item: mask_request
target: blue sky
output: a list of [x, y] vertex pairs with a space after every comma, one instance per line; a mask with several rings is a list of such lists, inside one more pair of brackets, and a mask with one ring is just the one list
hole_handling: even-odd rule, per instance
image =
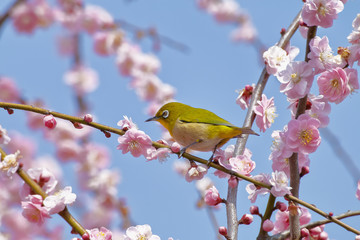
[[[161, 34], [168, 36], [188, 46], [190, 50], [186, 54], [162, 45], [161, 52], [156, 53], [162, 64], [159, 77], [176, 88], [176, 100], [194, 106], [208, 109], [237, 125], [242, 125], [246, 113], [235, 104], [236, 91], [249, 84], [257, 82], [263, 67], [258, 50], [251, 45], [231, 42], [229, 35], [235, 26], [218, 24], [212, 17], [197, 7], [194, 0], [178, 1], [155, 0], [111, 1], [85, 1], [86, 4], [99, 4], [106, 9], [117, 19], [121, 19], [144, 28], [155, 26]], [[205, 210], [196, 208], [198, 194], [193, 183], [188, 183], [173, 171], [173, 162], [178, 159], [174, 155], [166, 163], [147, 162], [142, 158], [133, 158], [130, 154], [124, 155], [116, 150], [117, 137], [113, 135], [111, 139], [105, 139], [102, 132], [95, 132], [93, 138], [111, 149], [113, 168], [118, 168], [123, 179], [119, 187], [119, 196], [126, 198], [131, 211], [131, 216], [136, 224], [150, 224], [153, 232], [164, 239], [171, 236], [175, 239], [215, 239], [214, 231]], [[27, 100], [44, 99], [51, 110], [74, 115], [75, 108], [72, 90], [63, 81], [63, 75], [71, 66], [71, 59], [59, 57], [55, 44], [56, 38], [65, 31], [58, 25], [46, 30], [38, 30], [32, 35], [21, 35], [15, 32], [9, 21], [1, 31], [0, 46], [0, 74], [14, 78]], [[115, 127], [117, 122], [125, 115], [129, 116], [147, 133], [155, 140], [161, 137], [161, 130], [156, 124], [144, 122], [149, 116], [144, 113], [148, 103], [140, 101], [128, 85], [130, 79], [120, 75], [116, 69], [114, 57], [103, 58], [96, 55], [92, 50], [92, 40], [87, 36], [83, 36], [83, 51], [85, 63], [98, 71], [100, 79], [100, 87], [93, 93], [89, 94], [87, 98], [92, 107], [92, 112], [100, 123]], [[303, 178], [300, 190], [300, 198], [314, 204], [326, 212], [332, 211], [335, 215], [346, 211], [359, 209], [359, 201], [355, 197], [356, 186], [352, 177], [333, 152], [334, 147], [324, 138], [318, 151], [311, 155], [310, 174]], [[260, 0], [256, 1], [237, 1], [249, 13], [258, 32], [261, 42], [268, 47], [274, 45], [279, 38], [281, 28], [286, 28], [301, 8], [303, 2], [282, 0], [275, 1]], [[357, 93], [338, 105], [332, 104], [329, 128], [359, 167], [358, 154], [359, 143], [357, 139], [360, 132], [358, 126], [360, 97]], [[268, 158], [272, 141], [271, 131], [283, 128], [290, 118], [285, 95], [279, 94], [279, 82], [271, 76], [264, 92], [269, 97], [274, 96], [278, 117], [272, 127], [259, 137], [250, 137], [247, 146], [252, 152], [257, 167], [253, 173], [271, 172], [271, 164]], [[327, 35], [334, 51], [338, 46], [348, 46], [346, 38], [351, 31], [351, 24], [359, 10], [359, 3], [355, 0], [349, 0], [333, 27], [328, 29], [319, 29], [317, 34], [321, 37]], [[38, 145], [38, 155], [54, 154], [54, 147], [43, 139], [41, 135], [27, 129], [25, 115], [18, 111], [12, 116], [7, 115], [5, 111], [0, 111], [0, 124], [9, 130], [16, 130], [34, 138]], [[242, 181], [239, 186], [238, 199], [238, 213], [239, 217], [248, 212], [250, 204], [245, 190], [246, 182]], [[347, 232], [334, 224], [330, 224], [325, 227], [331, 239], [354, 239], [353, 234]], [[260, 220], [256, 217], [251, 226], [239, 226], [241, 239], [254, 239], [257, 235]], [[300, 48], [300, 53], [296, 60], [304, 60], [305, 41], [297, 32], [290, 43]], [[223, 197], [226, 196], [227, 182], [216, 178], [211, 169], [208, 176], [212, 178]], [[225, 209], [223, 205], [216, 213], [220, 225], [226, 225]], [[72, 185], [73, 164], [64, 165], [68, 178], [67, 184]], [[145, 53], [151, 51], [151, 41], [144, 39], [139, 43]], [[359, 229], [359, 220], [355, 217], [344, 221]], [[260, 211], [264, 211], [267, 196], [257, 200]], [[1, 11], [13, 1], [7, 0], [0, 3]], [[211, 153], [198, 153], [197, 156], [208, 158]], [[323, 219], [312, 212], [313, 221]], [[319, 93], [317, 87], [313, 86], [312, 91], [315, 94]], [[70, 207], [71, 211], [76, 213], [75, 209]], [[132, 40], [132, 33], [127, 34]], [[55, 217], [54, 221], [62, 221]], [[259, 131], [255, 125], [254, 130]]]

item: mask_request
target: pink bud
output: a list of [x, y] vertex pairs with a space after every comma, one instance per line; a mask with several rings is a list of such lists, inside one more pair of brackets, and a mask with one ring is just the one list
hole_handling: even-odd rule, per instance
[[248, 225], [252, 223], [253, 221], [253, 215], [249, 214], [244, 214], [240, 220], [239, 223], [240, 224]]
[[301, 231], [301, 237], [308, 237], [310, 234], [308, 229], [306, 228], [302, 228]]
[[327, 233], [323, 231], [324, 232], [321, 232], [318, 239], [321, 240], [328, 240], [329, 238], [328, 239], [328, 234]]
[[181, 148], [182, 147], [178, 144], [180, 143], [174, 142], [171, 146], [171, 150], [175, 153], [176, 153], [180, 152]]
[[49, 114], [49, 115], [44, 116], [43, 121], [45, 126], [50, 129], [54, 129], [55, 128], [57, 123], [56, 120], [53, 115]]
[[88, 233], [85, 233], [82, 235], [82, 239], [85, 240], [90, 240], [90, 237]]
[[205, 195], [204, 200], [207, 205], [211, 206], [215, 206], [222, 202], [222, 199], [221, 199], [218, 191], [215, 186], [210, 187], [212, 188], [207, 189]]
[[301, 168], [301, 170], [300, 177], [302, 177], [310, 172], [309, 167], [310, 166], [305, 166]]
[[237, 186], [238, 182], [237, 178], [232, 176], [231, 176], [228, 181], [229, 186], [233, 188], [235, 188]]
[[259, 215], [259, 210], [258, 206], [254, 205], [250, 207], [250, 213], [254, 215]]
[[267, 219], [263, 222], [263, 226], [262, 227], [264, 231], [269, 232], [273, 230], [274, 228], [274, 224], [271, 220]]
[[279, 201], [275, 203], [277, 204], [274, 206], [282, 212], [286, 211], [287, 209], [287, 205], [284, 203]]
[[360, 235], [357, 235], [355, 238], [355, 240], [360, 240]]
[[318, 226], [316, 227], [315, 227], [309, 230], [311, 235], [315, 235], [315, 236], [319, 235], [322, 231], [322, 229]]
[[227, 236], [227, 228], [223, 226], [219, 227], [219, 234], [224, 235], [222, 236]]
[[76, 122], [72, 122], [74, 127], [77, 129], [82, 129], [83, 127], [80, 123]]
[[83, 118], [85, 122], [89, 123], [93, 122], [93, 116], [90, 114], [86, 114]]
[[106, 139], [107, 138], [110, 138], [111, 137], [111, 133], [104, 130], [101, 131], [105, 134]]

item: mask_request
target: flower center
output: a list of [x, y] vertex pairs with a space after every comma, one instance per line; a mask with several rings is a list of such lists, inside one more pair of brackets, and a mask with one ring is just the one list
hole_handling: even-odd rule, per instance
[[301, 79], [299, 75], [296, 73], [292, 73], [291, 76], [291, 78], [294, 83], [298, 83]]
[[140, 146], [139, 142], [132, 140], [134, 141], [129, 142], [128, 150], [129, 149], [131, 150], [138, 149]]
[[320, 3], [319, 7], [318, 8], [318, 13], [323, 16], [326, 16], [328, 12], [327, 8], [322, 4]]
[[335, 79], [331, 80], [331, 85], [335, 88], [337, 88], [339, 84], [339, 80], [338, 79]]
[[306, 130], [302, 130], [299, 135], [299, 138], [302, 144], [305, 145], [310, 143], [312, 139], [312, 130], [308, 129]]

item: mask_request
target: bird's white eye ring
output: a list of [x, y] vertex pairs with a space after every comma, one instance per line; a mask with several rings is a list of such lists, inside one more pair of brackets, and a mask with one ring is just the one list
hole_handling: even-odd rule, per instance
[[162, 113], [162, 116], [165, 120], [169, 115], [169, 111], [168, 110], [164, 110]]

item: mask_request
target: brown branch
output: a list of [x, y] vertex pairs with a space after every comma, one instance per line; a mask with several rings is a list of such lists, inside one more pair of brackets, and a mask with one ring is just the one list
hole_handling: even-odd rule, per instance
[[[44, 199], [48, 196], [42, 189], [22, 168], [23, 167], [19, 167], [16, 173], [17, 173], [20, 178], [31, 188], [33, 192], [39, 195]], [[66, 222], [68, 222], [71, 227], [81, 236], [82, 236], [86, 233], [86, 229], [80, 225], [80, 224], [70, 213], [67, 208], [66, 206], [65, 209], [58, 213]], [[1, 158], [5, 157], [6, 153], [0, 148]]]
[[25, 0], [17, 0], [7, 9], [9, 10], [6, 10], [4, 14], [0, 16], [0, 30], [6, 21], [10, 16], [12, 10], [19, 4], [23, 2], [25, 2]]

